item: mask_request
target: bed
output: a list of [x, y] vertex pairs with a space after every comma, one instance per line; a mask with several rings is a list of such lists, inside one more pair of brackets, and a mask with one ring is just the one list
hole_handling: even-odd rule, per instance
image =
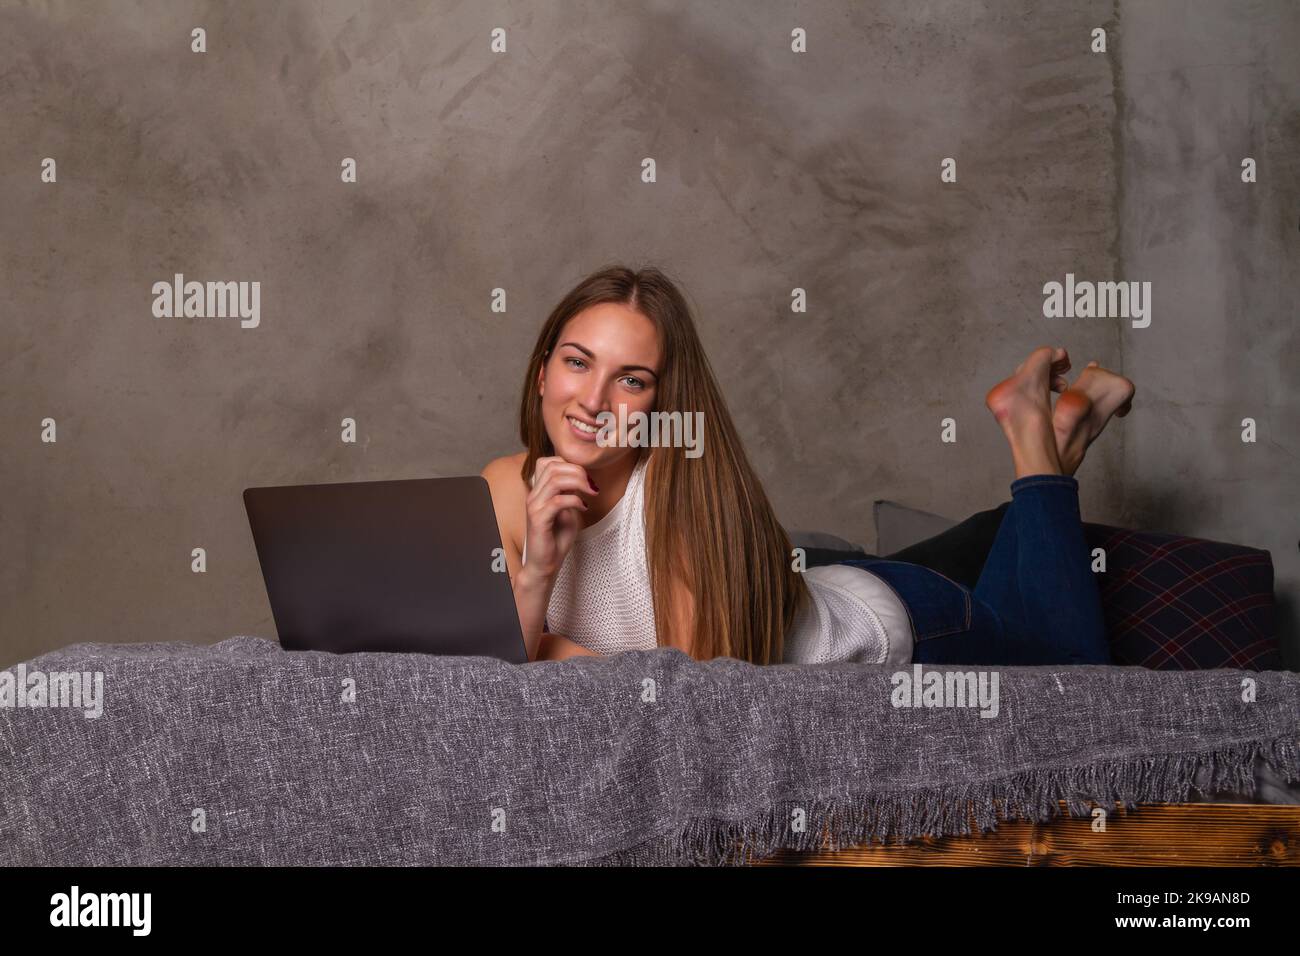
[[[492, 658], [411, 654], [288, 652], [264, 637], [244, 635], [204, 647], [183, 642], [73, 645], [21, 664], [27, 685], [34, 675], [99, 674], [103, 688], [97, 717], [70, 706], [0, 707], [0, 865], [722, 865], [793, 861], [862, 864], [926, 862], [1294, 862], [1299, 808], [1292, 802], [1300, 769], [1300, 675], [1285, 671], [1167, 671], [1123, 666], [999, 668], [996, 708], [939, 693], [936, 705], [899, 706], [897, 671], [866, 664], [758, 666], [727, 658], [698, 662], [674, 648], [515, 666]], [[1256, 806], [1197, 801], [1245, 798]], [[1219, 830], [1191, 831], [1212, 817]], [[1110, 809], [1099, 830], [1096, 808]]]

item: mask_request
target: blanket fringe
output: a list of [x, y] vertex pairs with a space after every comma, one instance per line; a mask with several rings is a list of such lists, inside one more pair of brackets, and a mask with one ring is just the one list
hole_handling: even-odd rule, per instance
[[681, 830], [588, 862], [600, 866], [746, 865], [783, 850], [833, 850], [891, 840], [898, 845], [918, 838], [972, 834], [972, 821], [981, 833], [996, 829], [999, 819], [1044, 822], [1060, 815], [1059, 801], [1065, 801], [1071, 816], [1089, 816], [1094, 806], [1133, 808], [1140, 804], [1185, 802], [1193, 789], [1203, 796], [1225, 791], [1255, 794], [1255, 760], [1263, 758], [1288, 782], [1300, 779], [1300, 740], [1287, 737], [1266, 741], [1251, 741], [1210, 751], [1166, 754], [1105, 761], [1074, 767], [1026, 770], [996, 779], [897, 793], [871, 793], [808, 801], [784, 800], [756, 817], [738, 821], [703, 817], [692, 817]]

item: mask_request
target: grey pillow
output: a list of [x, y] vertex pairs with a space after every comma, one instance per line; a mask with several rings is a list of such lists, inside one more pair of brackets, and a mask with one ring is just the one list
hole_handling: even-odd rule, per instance
[[892, 501], [879, 499], [874, 502], [873, 509], [877, 535], [876, 554], [889, 555], [941, 533], [957, 525], [958, 521], [935, 514], [908, 507]]
[[791, 541], [791, 546], [808, 550], [855, 551], [865, 552], [865, 548], [833, 534], [826, 532], [802, 530], [791, 530], [786, 531]]

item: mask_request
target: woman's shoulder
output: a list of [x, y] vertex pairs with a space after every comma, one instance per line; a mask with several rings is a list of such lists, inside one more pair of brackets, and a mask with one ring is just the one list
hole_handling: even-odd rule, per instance
[[480, 474], [491, 481], [493, 477], [502, 476], [510, 472], [522, 481], [520, 474], [521, 469], [527, 458], [527, 449], [514, 454], [502, 456], [494, 459], [485, 466]]
[[525, 515], [528, 487], [521, 477], [521, 470], [527, 457], [527, 450], [511, 455], [505, 455], [492, 460], [479, 473], [487, 482], [498, 521], [504, 534], [508, 529], [512, 543], [519, 549]]

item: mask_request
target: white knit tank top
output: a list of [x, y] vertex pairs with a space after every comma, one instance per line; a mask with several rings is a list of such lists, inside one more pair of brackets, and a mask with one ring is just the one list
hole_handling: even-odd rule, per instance
[[[600, 521], [578, 531], [574, 543], [557, 574], [545, 617], [548, 629], [604, 656], [628, 650], [651, 650], [657, 647], [653, 604], [645, 551], [644, 482], [648, 457], [642, 456], [635, 466], [622, 497]], [[522, 563], [527, 563], [527, 541], [525, 536]]]
[[[580, 530], [558, 573], [545, 616], [548, 629], [604, 656], [628, 650], [652, 650], [657, 646], [654, 611], [645, 551], [644, 486], [647, 457], [642, 457], [634, 468], [622, 498], [600, 521]], [[812, 600], [796, 618], [786, 640], [785, 663], [817, 664], [849, 661], [898, 665], [910, 664], [915, 636], [906, 606], [887, 583], [865, 569], [844, 565], [811, 568], [803, 574]], [[527, 543], [525, 538], [522, 563], [527, 563]]]

